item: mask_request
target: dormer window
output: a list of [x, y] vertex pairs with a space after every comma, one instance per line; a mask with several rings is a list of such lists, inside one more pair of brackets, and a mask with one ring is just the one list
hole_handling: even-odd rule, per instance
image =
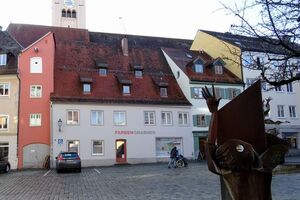
[[83, 86], [83, 92], [86, 93], [91, 93], [91, 84], [89, 83], [84, 83]]
[[102, 76], [106, 76], [108, 72], [108, 64], [104, 61], [103, 60], [98, 58], [99, 59], [95, 59], [96, 64], [96, 68], [97, 67], [99, 71], [99, 75]]
[[143, 76], [143, 69], [142, 65], [138, 64], [135, 64], [134, 67], [135, 77], [138, 78], [142, 78]]
[[203, 73], [203, 64], [199, 63], [195, 63], [195, 72], [198, 73]]
[[130, 93], [130, 85], [123, 85], [122, 87], [123, 89], [122, 90], [124, 95], [129, 95]]
[[160, 96], [163, 97], [167, 97], [168, 96], [167, 87], [160, 87]]
[[91, 92], [91, 84], [93, 81], [91, 77], [80, 77], [80, 80], [82, 84], [83, 88], [83, 93], [86, 94], [90, 94]]
[[3, 66], [7, 64], [7, 54], [0, 54], [0, 66]]
[[107, 68], [99, 68], [99, 75], [102, 76], [106, 76], [107, 74]]
[[135, 77], [138, 78], [142, 78], [143, 76], [143, 71], [141, 70], [135, 70]]
[[223, 66], [221, 65], [216, 65], [214, 66], [215, 70], [215, 74], [223, 74]]

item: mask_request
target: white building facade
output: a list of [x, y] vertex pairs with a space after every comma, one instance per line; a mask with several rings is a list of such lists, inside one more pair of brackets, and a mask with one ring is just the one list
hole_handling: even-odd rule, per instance
[[[266, 129], [271, 132], [276, 130], [279, 136], [283, 138], [287, 139], [290, 145], [290, 154], [300, 153], [298, 151], [299, 147], [300, 127], [299, 111], [300, 105], [299, 97], [300, 91], [300, 83], [296, 81], [289, 84], [276, 87], [270, 85], [266, 83], [262, 83], [262, 95], [263, 99], [271, 98], [270, 105], [270, 112], [266, 119], [270, 119], [277, 124], [266, 124]], [[270, 54], [266, 55], [265, 53], [244, 51], [242, 54], [243, 68], [243, 75], [246, 87], [250, 86], [254, 82], [259, 79], [261, 71], [259, 70], [254, 70], [249, 68], [249, 63], [251, 66], [251, 61], [259, 59], [263, 63], [269, 63], [268, 56], [274, 58], [279, 57], [282, 55]]]
[[[194, 156], [192, 126], [190, 121], [191, 115], [190, 106], [128, 105], [84, 104], [80, 103], [64, 104], [66, 103], [53, 102], [52, 107], [52, 120], [51, 155], [52, 167], [54, 167], [55, 161], [55, 157], [62, 151], [78, 151], [82, 161], [82, 166], [99, 166], [126, 163], [132, 164], [165, 161], [169, 159], [170, 155], [170, 151], [173, 146], [177, 146], [181, 154], [190, 159]], [[59, 129], [58, 120], [62, 120], [62, 125]]]

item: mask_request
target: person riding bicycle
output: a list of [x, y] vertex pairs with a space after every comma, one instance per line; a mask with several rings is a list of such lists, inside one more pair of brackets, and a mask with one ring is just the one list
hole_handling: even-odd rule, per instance
[[174, 146], [171, 151], [170, 154], [170, 160], [168, 164], [168, 168], [172, 167], [170, 166], [172, 165], [175, 169], [176, 167], [176, 160], [178, 156], [178, 151], [176, 147], [177, 146]]

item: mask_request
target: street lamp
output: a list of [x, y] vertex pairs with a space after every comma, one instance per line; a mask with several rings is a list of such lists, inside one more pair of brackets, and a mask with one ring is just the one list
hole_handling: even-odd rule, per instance
[[61, 132], [62, 122], [62, 120], [60, 118], [57, 123], [58, 123], [59, 132]]

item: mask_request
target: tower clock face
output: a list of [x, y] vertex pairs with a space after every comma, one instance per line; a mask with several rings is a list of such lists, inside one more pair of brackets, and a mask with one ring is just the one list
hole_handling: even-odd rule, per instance
[[74, 0], [64, 0], [64, 4], [66, 7], [70, 7], [70, 8], [74, 7]]

